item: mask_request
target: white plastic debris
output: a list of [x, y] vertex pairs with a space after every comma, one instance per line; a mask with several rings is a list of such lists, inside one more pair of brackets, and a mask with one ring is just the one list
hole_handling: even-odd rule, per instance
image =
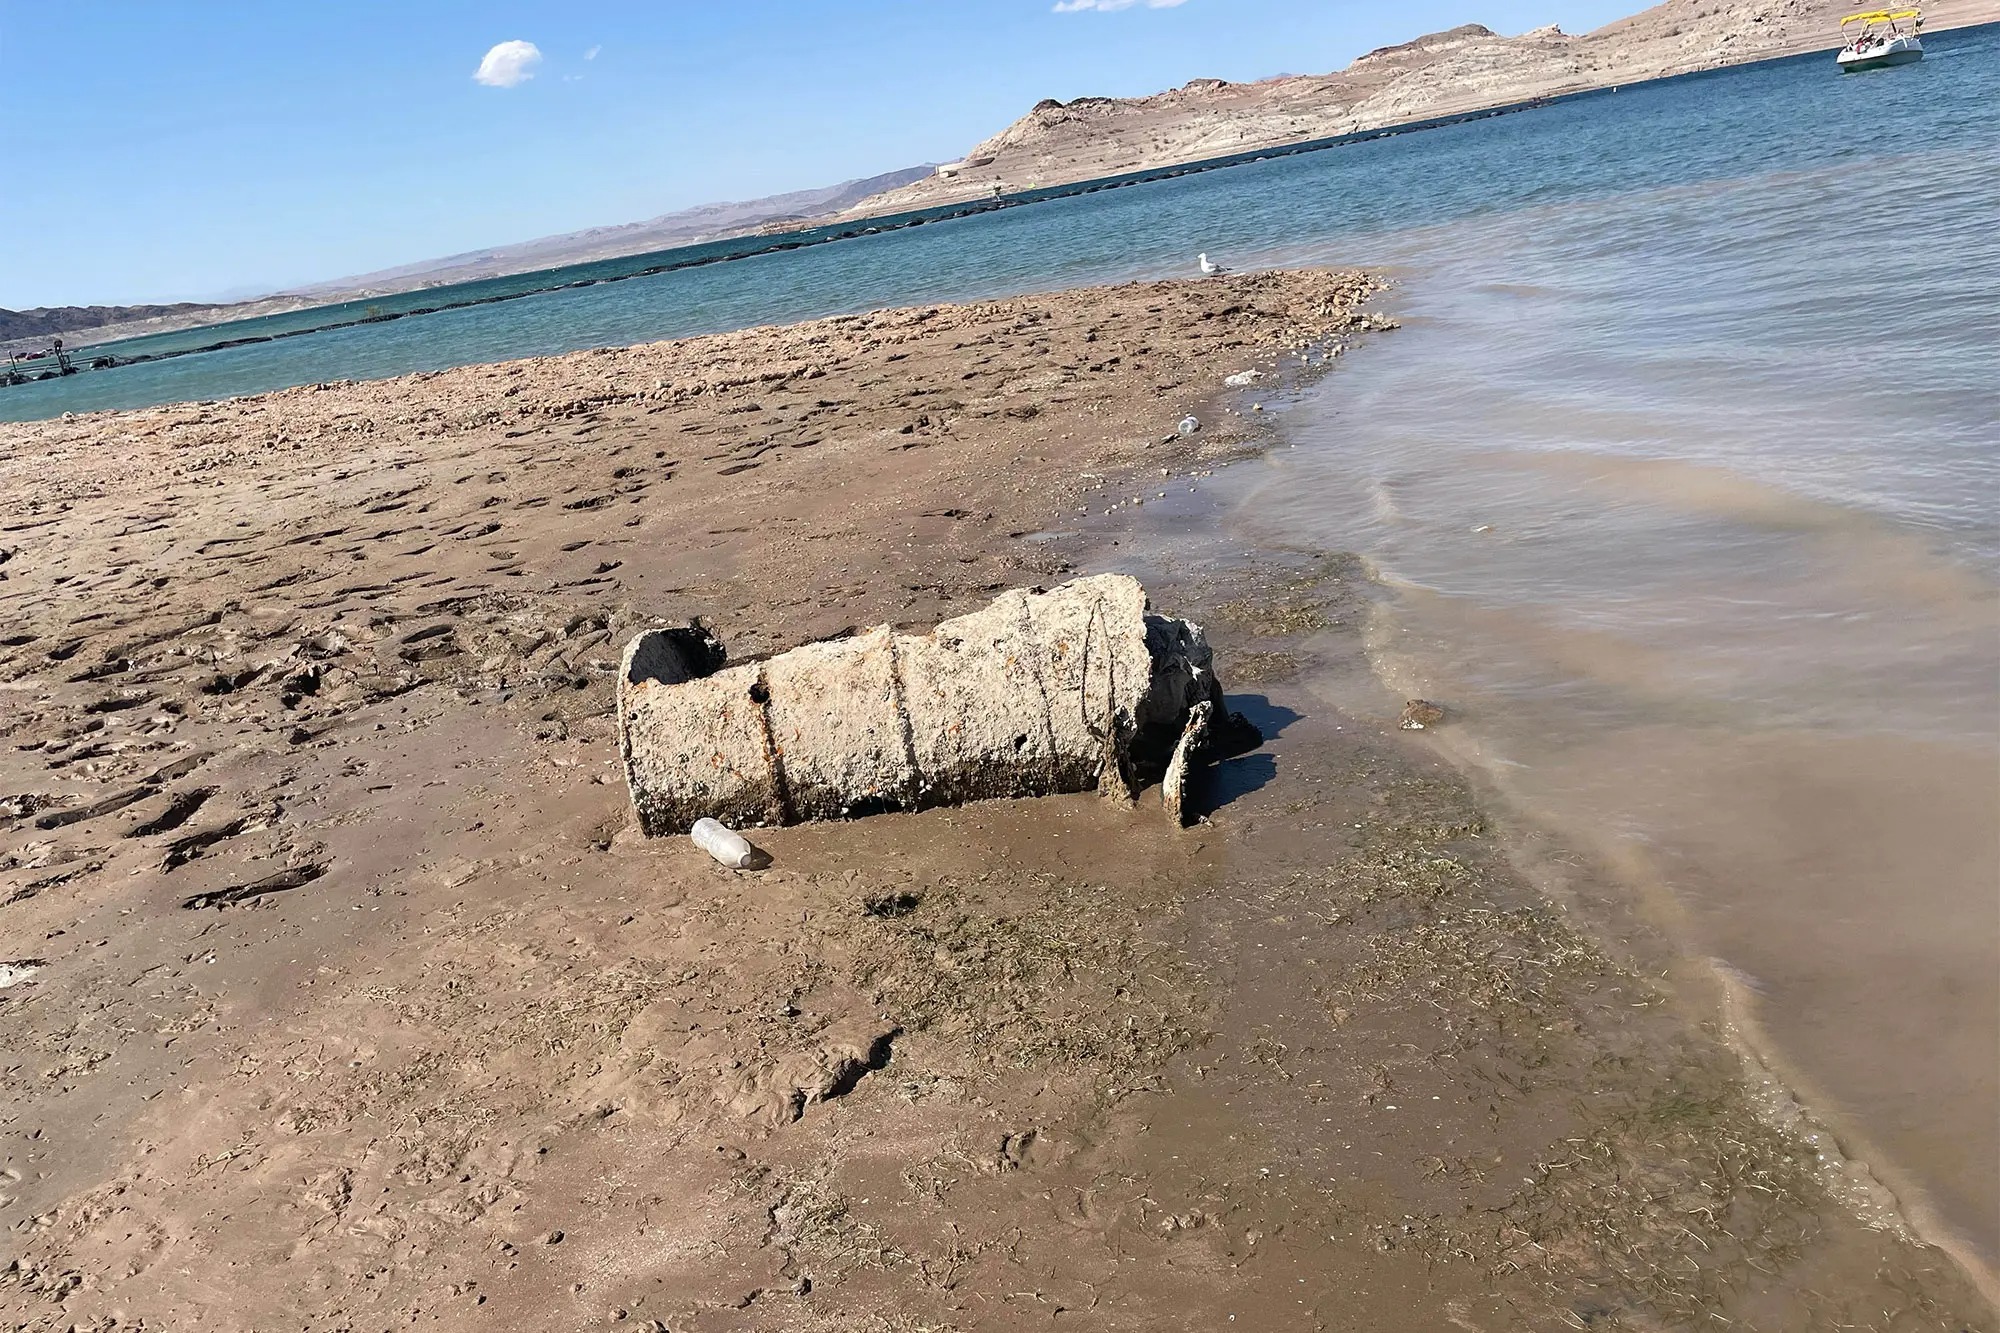
[[748, 841], [713, 818], [703, 818], [695, 822], [690, 832], [691, 839], [720, 864], [731, 869], [743, 869], [751, 867], [758, 859], [758, 852]]
[[1177, 428], [1177, 433], [1183, 437], [1193, 435], [1201, 429], [1201, 424], [1195, 416], [1187, 415], [1179, 422]]
[[1257, 383], [1263, 378], [1263, 373], [1256, 369], [1249, 369], [1226, 376], [1223, 382], [1225, 386], [1235, 388], [1248, 387]]
[[0, 963], [0, 989], [7, 989], [31, 981], [41, 969], [36, 962], [25, 962]]

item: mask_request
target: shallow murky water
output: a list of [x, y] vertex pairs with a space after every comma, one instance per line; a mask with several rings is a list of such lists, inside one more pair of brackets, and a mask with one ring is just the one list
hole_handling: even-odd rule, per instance
[[1392, 591], [1371, 630], [1378, 672], [1400, 693], [1442, 700], [1456, 716], [1437, 740], [1535, 818], [1614, 869], [1694, 953], [1719, 960], [1747, 994], [1753, 1043], [1808, 1092], [1930, 1232], [1947, 1228], [1986, 1266], [2000, 1257], [2000, 474], [2000, 240], [2000, 150], [1956, 158], [1900, 152], [1871, 177], [1844, 163], [1481, 218], [1380, 238], [1359, 258], [1399, 266], [1404, 331], [1378, 340], [1284, 417], [1292, 448], [1272, 456], [1237, 519], [1255, 538], [1363, 551]]

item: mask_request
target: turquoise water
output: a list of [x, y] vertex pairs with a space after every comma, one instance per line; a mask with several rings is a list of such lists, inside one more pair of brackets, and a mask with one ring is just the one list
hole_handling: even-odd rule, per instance
[[[1841, 78], [1827, 53], [1633, 87], [1512, 115], [802, 249], [0, 389], [0, 418], [148, 404], [671, 337], [878, 307], [1190, 273], [1199, 249], [1237, 264], [1366, 263], [1390, 268], [1403, 330], [1374, 340], [1281, 417], [1291, 448], [1238, 472], [1236, 525], [1256, 542], [1362, 551], [1389, 589], [1370, 630], [1373, 663], [1391, 692], [1440, 698], [1455, 718], [1433, 741], [1598, 864], [1741, 991], [1750, 1042], [1809, 1095], [1918, 1222], [1977, 1268], [2000, 1260], [2000, 835], [2000, 116], [2000, 26], [1930, 35], [1922, 64]], [[1311, 683], [1343, 708], [1372, 709], [1328, 678]]]
[[[937, 205], [918, 210], [767, 235], [748, 235], [529, 272], [376, 295], [202, 326], [72, 347], [80, 366], [93, 369], [102, 357], [120, 366], [367, 326], [377, 333], [385, 323], [696, 269], [1044, 203], [1127, 188], [1327, 148], [1508, 114], [1531, 105], [1525, 103], [1414, 121], [1387, 128], [1074, 183], [1016, 192], [1003, 197]], [[363, 340], [392, 369], [369, 369], [370, 376], [437, 367], [397, 359], [396, 344], [380, 338]], [[626, 342], [741, 326], [702, 324], [668, 335], [645, 323]], [[122, 390], [128, 394], [173, 382], [169, 376], [126, 375]], [[301, 362], [255, 357], [246, 374], [272, 374]], [[632, 312], [642, 321], [657, 319], [659, 308], [640, 301]], [[574, 307], [562, 306], [535, 316], [560, 319], [578, 313]], [[560, 342], [556, 351], [604, 344]], [[48, 389], [50, 394], [75, 390], [74, 384]], [[307, 356], [322, 355], [324, 339]], [[120, 406], [145, 405], [121, 400]]]
[[[1897, 137], [1935, 152], [1965, 152], [1994, 141], [1982, 100], [1993, 93], [1992, 77], [1951, 76], [1953, 66], [1990, 67], [1992, 36], [1945, 33], [1932, 39], [1936, 53], [1903, 88], [1874, 79], [1825, 80], [1825, 58], [1814, 56], [1638, 86], [1503, 117], [1045, 203], [750, 259], [583, 287], [0, 389], [0, 420], [242, 394], [337, 378], [370, 378], [477, 362], [687, 335], [899, 304], [962, 299], [1188, 271], [1195, 251], [1204, 249], [1246, 260], [1290, 246], [1665, 185], [1736, 177], [1827, 162], [1862, 161], [1890, 123]], [[518, 290], [534, 282], [522, 277], [353, 304], [398, 309]], [[630, 270], [625, 260], [553, 274], [564, 282]], [[313, 316], [273, 316], [248, 331], [270, 331]], [[156, 350], [199, 335], [173, 334], [143, 341]]]

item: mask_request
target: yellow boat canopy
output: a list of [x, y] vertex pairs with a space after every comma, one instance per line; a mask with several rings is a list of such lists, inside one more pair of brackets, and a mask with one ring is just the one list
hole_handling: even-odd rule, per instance
[[1921, 11], [1916, 8], [1896, 11], [1883, 10], [1858, 13], [1846, 17], [1840, 20], [1840, 27], [1856, 22], [1865, 22], [1870, 23], [1898, 21], [1908, 19], [1921, 19]]

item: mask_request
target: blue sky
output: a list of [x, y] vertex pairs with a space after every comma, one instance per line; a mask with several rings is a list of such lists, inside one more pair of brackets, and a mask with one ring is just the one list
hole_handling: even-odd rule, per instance
[[[0, 0], [0, 306], [146, 302], [240, 296], [531, 237], [650, 217], [694, 204], [809, 187], [958, 155], [1047, 96], [1136, 95], [1208, 75], [1237, 80], [1338, 68], [1363, 50], [1472, 20], [1509, 33], [1552, 21], [1581, 32], [1640, 6], [1636, 0], [1412, 0], [1387, 6], [1302, 0], [1082, 0], [1094, 8], [1059, 13], [1054, 0], [577, 0], [564, 4], [426, 0], [271, 3], [267, 0]], [[542, 56], [527, 80], [500, 87], [474, 79], [489, 49], [505, 41], [531, 42]]]

